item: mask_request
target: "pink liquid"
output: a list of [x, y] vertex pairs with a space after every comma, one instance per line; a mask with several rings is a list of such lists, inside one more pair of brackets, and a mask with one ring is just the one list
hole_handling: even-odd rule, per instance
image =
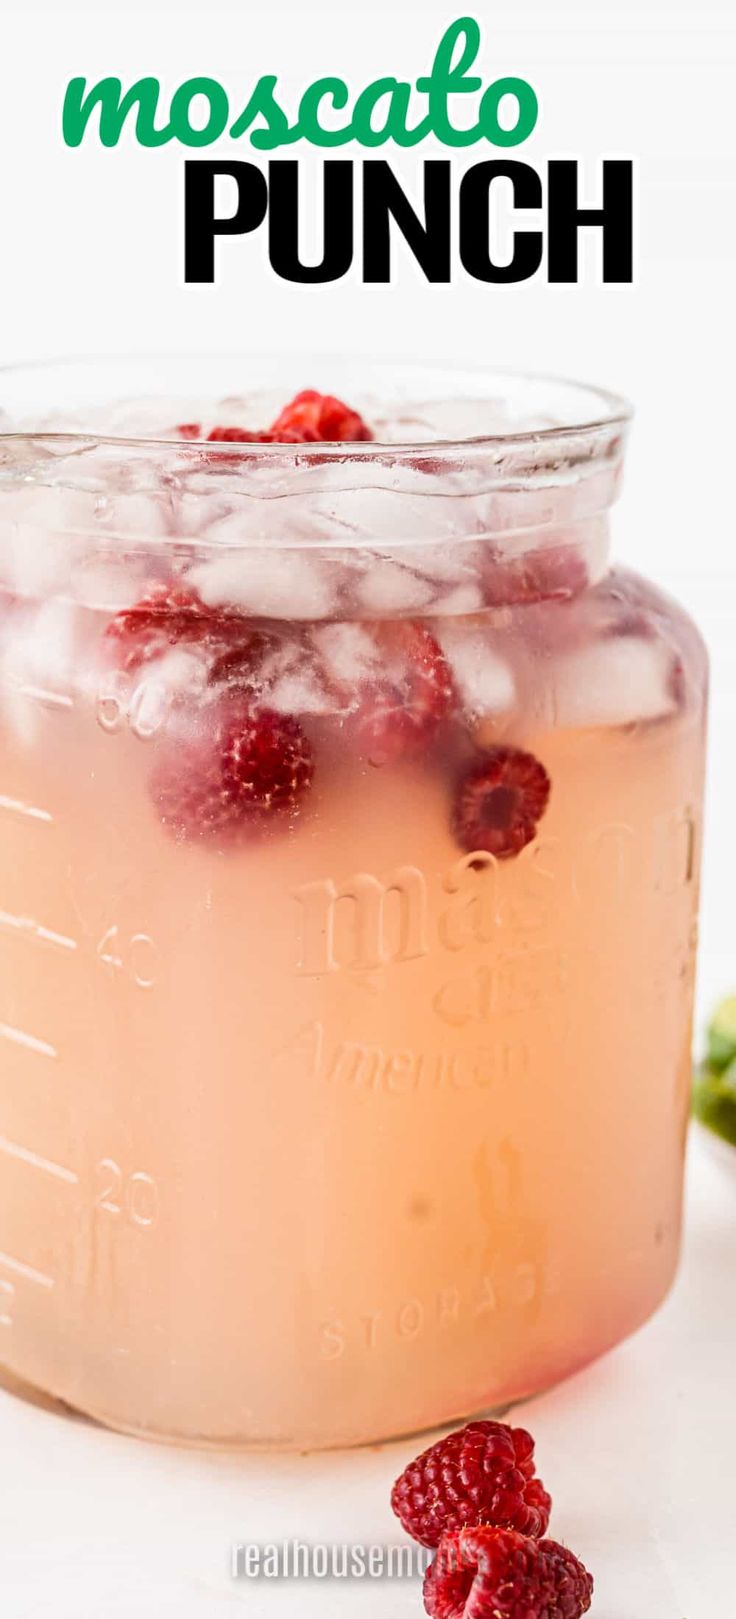
[[[346, 750], [339, 721], [319, 721], [319, 763], [308, 805], [294, 829], [238, 846], [175, 842], [160, 824], [146, 787], [160, 735], [98, 678], [40, 690], [16, 677], [4, 742], [0, 808], [2, 1089], [0, 1111], [0, 1359], [11, 1371], [113, 1426], [187, 1441], [307, 1446], [370, 1440], [467, 1414], [545, 1388], [637, 1327], [666, 1293], [676, 1266], [687, 1099], [702, 779], [702, 651], [680, 617], [654, 596], [680, 665], [677, 693], [641, 694], [642, 717], [614, 711], [622, 676], [617, 662], [585, 714], [569, 704], [550, 649], [535, 639], [541, 615], [584, 625], [583, 603], [519, 609], [504, 633], [536, 697], [478, 722], [476, 742], [510, 741], [532, 751], [551, 777], [551, 798], [536, 838], [513, 860], [462, 851], [450, 828], [450, 761], [414, 757], [377, 768]], [[77, 657], [93, 661], [103, 623], [90, 614]], [[602, 656], [621, 658], [622, 633]], [[496, 645], [497, 617], [483, 629]]]

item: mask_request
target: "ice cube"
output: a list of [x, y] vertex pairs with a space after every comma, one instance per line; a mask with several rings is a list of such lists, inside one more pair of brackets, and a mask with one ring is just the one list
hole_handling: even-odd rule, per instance
[[133, 567], [129, 556], [111, 557], [109, 561], [98, 555], [84, 556], [70, 571], [71, 592], [79, 605], [105, 612], [118, 612], [135, 604], [144, 592], [148, 578], [147, 572]]
[[277, 639], [274, 644], [266, 648], [255, 672], [255, 686], [270, 702], [270, 693], [277, 685], [291, 678], [296, 673], [304, 669], [310, 662], [310, 657], [303, 641], [299, 638], [287, 634]]
[[169, 491], [168, 507], [171, 533], [186, 539], [206, 538], [213, 525], [228, 516], [231, 510], [226, 492], [210, 488], [205, 491], [186, 485], [173, 487]]
[[207, 687], [208, 666], [206, 658], [198, 648], [173, 647], [148, 667], [148, 673], [155, 679], [172, 695], [202, 695]]
[[32, 746], [37, 739], [42, 711], [71, 706], [75, 670], [75, 651], [78, 621], [75, 607], [62, 600], [51, 600], [36, 608], [19, 612], [4, 647], [0, 667], [0, 680], [6, 717], [22, 744]]
[[475, 614], [483, 607], [483, 596], [479, 586], [471, 583], [460, 584], [436, 597], [431, 610], [433, 615], [448, 617], [457, 617]]
[[360, 623], [338, 622], [320, 627], [313, 632], [312, 639], [319, 654], [328, 677], [339, 684], [354, 688], [374, 672], [380, 661], [380, 651], [374, 638]]
[[448, 541], [461, 541], [478, 533], [478, 516], [475, 503], [461, 496], [458, 490], [449, 487], [439, 494], [426, 475], [402, 467], [399, 482], [393, 470], [384, 476], [392, 481], [385, 486], [366, 481], [379, 475], [357, 464], [339, 468], [339, 486], [308, 495], [309, 509], [314, 521], [320, 523], [326, 536], [333, 532], [352, 533], [361, 544], [388, 546], [393, 551], [406, 547], [417, 553], [425, 547], [443, 547], [446, 559]]
[[125, 701], [131, 732], [141, 740], [147, 740], [158, 734], [166, 724], [179, 698], [200, 699], [207, 693], [208, 662], [200, 649], [174, 647], [145, 666]]
[[135, 541], [140, 539], [157, 538], [168, 533], [171, 525], [170, 503], [163, 494], [137, 491], [128, 493], [100, 494], [90, 498], [92, 504], [87, 520], [87, 531], [93, 533], [103, 530], [118, 537]]
[[20, 637], [16, 645], [17, 667], [22, 668], [26, 680], [38, 686], [61, 692], [70, 685], [74, 666], [74, 649], [76, 637], [77, 617], [75, 608], [66, 601], [53, 599], [41, 605], [32, 615], [26, 633]]
[[432, 625], [450, 667], [455, 686], [466, 710], [471, 717], [477, 718], [509, 712], [515, 704], [516, 693], [514, 677], [510, 665], [497, 649], [491, 644], [487, 628], [462, 624], [457, 621]]
[[329, 617], [336, 607], [336, 595], [330, 583], [329, 565], [323, 560], [299, 551], [258, 548], [251, 551], [243, 549], [213, 558], [194, 567], [188, 575], [188, 581], [196, 588], [207, 605], [229, 607], [257, 617], [302, 620], [317, 620]]
[[333, 713], [338, 705], [319, 679], [315, 670], [305, 667], [290, 672], [281, 677], [269, 691], [266, 698], [267, 706], [282, 714], [298, 716], [307, 714], [322, 715]]
[[676, 655], [664, 641], [637, 636], [621, 636], [596, 643], [559, 657], [549, 670], [542, 700], [546, 716], [552, 723], [566, 727], [621, 726], [663, 718], [677, 708]]
[[365, 570], [355, 583], [355, 594], [362, 607], [368, 612], [377, 616], [391, 615], [406, 612], [418, 612], [432, 601], [435, 591], [431, 583], [396, 562], [380, 558], [365, 558]]
[[400, 546], [382, 554], [404, 567], [409, 567], [420, 576], [439, 584], [470, 583], [476, 580], [478, 575], [479, 552], [477, 546], [466, 540], [458, 540], [451, 543]]
[[74, 547], [67, 537], [70, 533], [83, 531], [90, 524], [90, 496], [65, 490], [29, 486], [3, 486], [0, 490], [0, 566], [3, 578], [16, 595], [31, 598], [41, 597], [62, 585], [66, 577]]

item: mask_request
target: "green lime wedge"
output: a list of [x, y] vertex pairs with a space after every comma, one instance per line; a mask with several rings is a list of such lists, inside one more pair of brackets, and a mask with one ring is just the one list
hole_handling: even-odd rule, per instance
[[707, 1063], [715, 1070], [720, 1071], [726, 1068], [736, 1056], [736, 995], [723, 1000], [718, 1007], [708, 1027]]
[[724, 1139], [736, 1146], [736, 1058], [723, 1071], [717, 1072], [706, 1063], [696, 1070], [693, 1099], [693, 1109], [696, 1117], [705, 1125]]

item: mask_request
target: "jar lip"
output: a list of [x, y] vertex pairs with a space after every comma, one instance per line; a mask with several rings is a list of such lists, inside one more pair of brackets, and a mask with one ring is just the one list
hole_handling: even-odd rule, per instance
[[[0, 444], [36, 440], [58, 444], [87, 442], [137, 449], [175, 449], [185, 456], [200, 455], [205, 445], [208, 457], [247, 460], [298, 456], [302, 464], [317, 456], [322, 461], [365, 460], [389, 455], [396, 460], [486, 453], [499, 458], [517, 451], [528, 454], [538, 447], [542, 455], [558, 442], [563, 454], [568, 445], [590, 457], [592, 440], [626, 429], [634, 413], [628, 398], [596, 385], [553, 374], [465, 362], [459, 367], [413, 359], [324, 355], [317, 362], [323, 367], [352, 370], [357, 380], [384, 369], [387, 377], [396, 372], [447, 379], [449, 402], [461, 398], [450, 386], [452, 379], [489, 380], [489, 393], [470, 396], [468, 402], [493, 402], [490, 386], [509, 391], [538, 388], [558, 391], [559, 396], [589, 401], [589, 408], [572, 411], [569, 419], [532, 427], [471, 435], [422, 438], [374, 438], [365, 442], [329, 441], [302, 444], [286, 443], [213, 442], [206, 439], [182, 439], [146, 434], [101, 431], [93, 426], [66, 429], [22, 425], [5, 431], [0, 425]], [[0, 398], [14, 379], [71, 374], [75, 367], [103, 377], [106, 368], [145, 366], [174, 366], [189, 361], [192, 365], [242, 364], [244, 376], [252, 365], [308, 370], [315, 362], [313, 355], [260, 354], [240, 355], [136, 355], [60, 356], [47, 361], [16, 362], [0, 366]]]

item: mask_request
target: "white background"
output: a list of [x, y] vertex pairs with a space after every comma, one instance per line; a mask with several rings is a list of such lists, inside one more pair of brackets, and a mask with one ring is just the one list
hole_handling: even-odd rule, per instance
[[[357, 87], [384, 73], [412, 79], [427, 70], [443, 27], [464, 8], [425, 0], [340, 0], [334, 4], [200, 0], [92, 0], [87, 4], [5, 2], [0, 69], [0, 361], [74, 353], [279, 350], [294, 353], [294, 386], [307, 385], [297, 355], [315, 350], [426, 357], [567, 373], [622, 390], [637, 406], [626, 492], [614, 523], [618, 555], [673, 590], [695, 612], [711, 649], [714, 679], [700, 1003], [736, 982], [734, 824], [736, 697], [733, 362], [736, 197], [733, 120], [736, 54], [732, 3], [675, 4], [675, 0], [504, 0], [474, 8], [485, 29], [483, 64], [488, 78], [516, 72], [532, 81], [542, 102], [538, 130], [518, 157], [578, 156], [593, 200], [600, 155], [633, 155], [639, 166], [638, 277], [634, 287], [601, 288], [594, 253], [585, 252], [583, 285], [550, 289], [543, 281], [494, 290], [459, 276], [450, 288], [427, 286], [404, 254], [391, 288], [364, 288], [356, 276], [326, 288], [296, 288], [276, 281], [255, 238], [225, 243], [217, 287], [183, 286], [181, 225], [182, 153], [175, 147], [143, 152], [128, 137], [112, 152], [90, 141], [74, 152], [62, 145], [59, 113], [65, 84], [72, 75], [158, 76], [169, 92], [186, 77], [207, 73], [225, 83], [238, 107], [261, 72], [278, 72], [290, 108], [311, 78], [336, 71]], [[692, 1455], [687, 1449], [689, 1405], [673, 1398], [654, 1423], [681, 1423], [686, 1448], [667, 1466], [658, 1447], [645, 1458], [653, 1485], [667, 1496], [666, 1517], [638, 1530], [656, 1548], [639, 1581], [625, 1585], [626, 1553], [608, 1555], [610, 1600], [595, 1610], [604, 1619], [716, 1619], [718, 1590], [729, 1609], [733, 1585], [700, 1584], [673, 1547], [700, 1510], [699, 1552], [719, 1577], [713, 1539], [704, 1523], [701, 1494], [688, 1502], [685, 1474], [692, 1464], [720, 1495], [728, 1490], [727, 1474], [714, 1475], [691, 1420]], [[43, 1506], [40, 1554], [50, 1556], [55, 1597], [13, 1559], [13, 1597], [5, 1610], [0, 1541], [0, 1610], [17, 1619], [48, 1613], [92, 1619], [94, 1592], [107, 1594], [106, 1612], [171, 1612], [165, 1594], [175, 1589], [162, 1564], [134, 1576], [141, 1513], [113, 1492], [134, 1539], [115, 1574], [121, 1606], [110, 1605], [111, 1581], [88, 1572], [99, 1527], [94, 1515], [72, 1537], [68, 1520], [49, 1551], [49, 1501], [38, 1494], [50, 1430], [41, 1432], [37, 1454], [16, 1413], [8, 1427], [9, 1444], [30, 1445], [23, 1497], [27, 1533], [36, 1498]], [[209, 1472], [170, 1457], [158, 1498], [161, 1510], [173, 1513], [181, 1489], [191, 1524], [181, 1551], [184, 1572], [203, 1563], [194, 1525], [197, 1499], [206, 1502], [210, 1539], [220, 1528]], [[639, 1373], [657, 1381], [656, 1357], [671, 1350], [659, 1323], [642, 1362], [623, 1350], [624, 1388], [633, 1399]], [[130, 1446], [112, 1451], [139, 1506], [153, 1463], [137, 1464]], [[608, 1443], [618, 1494], [625, 1494], [622, 1453], [612, 1435], [636, 1409], [613, 1402]], [[725, 1236], [733, 1207], [717, 1229], [724, 1259], [723, 1288], [734, 1291]], [[423, 153], [389, 154], [410, 184]], [[205, 1579], [199, 1615], [229, 1612], [239, 1593], [210, 1606]], [[354, 1504], [360, 1496], [354, 1465], [338, 1468]], [[249, 1526], [234, 1523], [232, 1491], [221, 1545]], [[394, 1595], [385, 1614], [414, 1613], [414, 1601]], [[635, 1514], [613, 1517], [623, 1536], [636, 1533]], [[79, 1487], [79, 1511], [89, 1515], [94, 1491]], [[708, 1380], [706, 1343], [699, 1340], [699, 1379]], [[243, 1498], [247, 1507], [259, 1475], [249, 1470]], [[230, 1463], [212, 1469], [214, 1479], [236, 1478]], [[665, 1581], [656, 1540], [670, 1547]], [[598, 1370], [586, 1388], [597, 1392], [607, 1373]], [[717, 1331], [716, 1282], [708, 1320]], [[636, 1434], [631, 1434], [631, 1468], [636, 1471]], [[253, 1613], [264, 1600], [245, 1592]], [[334, 1612], [353, 1612], [349, 1595]], [[699, 1397], [691, 1376], [686, 1401]]]

